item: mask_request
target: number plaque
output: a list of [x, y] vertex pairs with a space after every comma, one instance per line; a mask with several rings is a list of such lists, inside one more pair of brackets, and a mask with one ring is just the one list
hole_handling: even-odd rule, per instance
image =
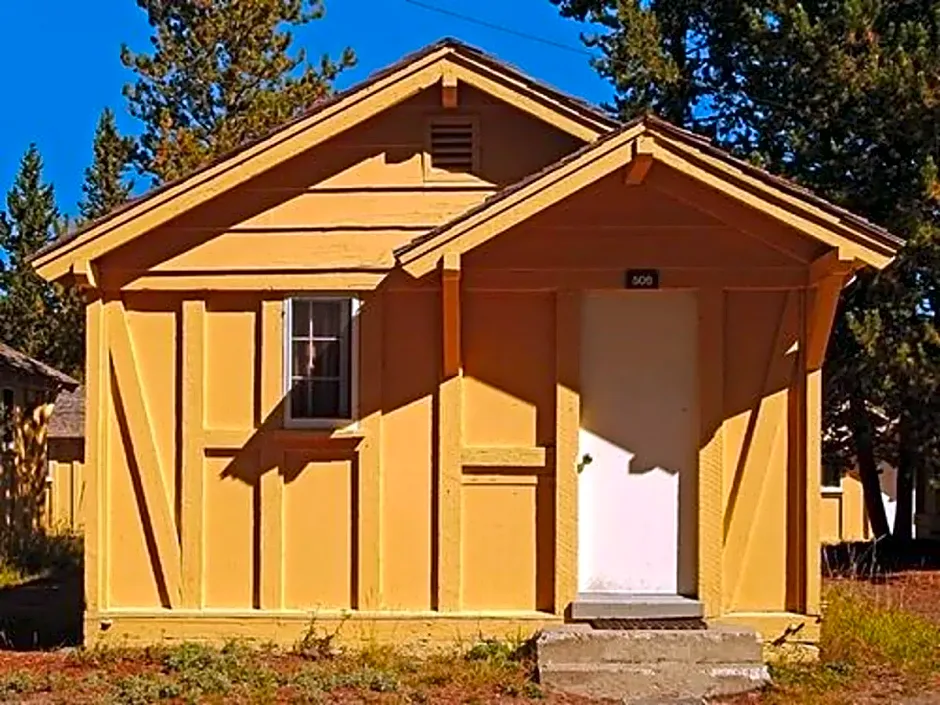
[[632, 269], [626, 271], [625, 284], [626, 289], [658, 289], [660, 285], [659, 282], [659, 271], [655, 269]]

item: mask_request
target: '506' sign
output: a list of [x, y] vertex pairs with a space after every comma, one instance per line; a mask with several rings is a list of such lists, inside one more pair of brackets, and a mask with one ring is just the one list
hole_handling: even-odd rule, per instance
[[659, 271], [655, 269], [631, 269], [626, 271], [625, 284], [625, 288], [630, 289], [658, 289], [660, 285], [659, 278]]

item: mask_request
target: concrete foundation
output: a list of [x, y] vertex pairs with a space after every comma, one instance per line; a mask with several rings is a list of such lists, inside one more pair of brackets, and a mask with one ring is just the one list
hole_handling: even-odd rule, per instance
[[769, 683], [769, 674], [762, 660], [761, 644], [756, 633], [747, 629], [713, 628], [702, 630], [597, 630], [571, 626], [543, 633], [538, 640], [538, 667], [541, 681], [547, 688], [594, 698], [612, 698], [634, 703], [665, 702], [696, 702], [708, 697], [740, 694], [758, 689]]

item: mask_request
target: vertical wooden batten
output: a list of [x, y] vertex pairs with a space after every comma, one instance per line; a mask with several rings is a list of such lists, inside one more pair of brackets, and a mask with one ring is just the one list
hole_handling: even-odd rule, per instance
[[185, 300], [182, 304], [182, 347], [181, 414], [182, 468], [181, 534], [184, 608], [199, 609], [205, 607], [205, 538], [204, 534], [205, 510], [204, 428], [205, 424], [205, 358], [206, 310], [204, 300]]
[[[284, 566], [284, 482], [280, 466], [282, 457], [269, 439], [262, 447], [260, 486], [260, 544], [259, 548], [260, 572], [260, 605], [261, 609], [276, 610], [283, 609], [285, 573]], [[283, 302], [279, 299], [272, 300], [266, 299], [261, 302], [258, 324], [260, 328], [260, 340], [258, 380], [260, 386], [258, 415], [261, 426], [265, 425], [278, 410], [283, 396]]]
[[437, 583], [436, 608], [441, 611], [458, 611], [461, 606], [461, 533], [462, 529], [461, 506], [463, 400], [460, 333], [461, 323], [460, 284], [460, 260], [458, 255], [446, 255], [441, 261], [442, 345], [442, 370], [438, 390], [437, 544]]
[[108, 488], [108, 395], [110, 390], [105, 305], [101, 298], [96, 298], [86, 305], [86, 401], [84, 474], [88, 499], [85, 513], [84, 569], [86, 611], [92, 614], [109, 608], [108, 586], [109, 570], [108, 519], [110, 506]]
[[358, 468], [358, 502], [359, 518], [357, 556], [357, 586], [356, 605], [358, 609], [377, 609], [384, 605], [381, 580], [382, 540], [381, 532], [382, 510], [381, 493], [382, 427], [382, 383], [384, 372], [384, 317], [382, 294], [374, 291], [364, 303], [360, 313], [360, 351], [360, 412], [365, 414], [360, 423], [366, 437], [359, 453]]
[[555, 512], [554, 545], [555, 562], [554, 605], [556, 615], [563, 615], [577, 594], [578, 544], [578, 497], [577, 463], [580, 420], [580, 356], [581, 334], [581, 297], [578, 291], [561, 291], [556, 294], [555, 368]]
[[456, 74], [451, 66], [445, 63], [442, 71], [441, 88], [441, 101], [442, 107], [448, 110], [456, 109], [459, 105], [458, 82]]
[[723, 512], [724, 444], [725, 292], [720, 289], [699, 290], [699, 398], [701, 434], [698, 456], [698, 598], [703, 604], [706, 617], [720, 616], [723, 608], [723, 528], [725, 520]]

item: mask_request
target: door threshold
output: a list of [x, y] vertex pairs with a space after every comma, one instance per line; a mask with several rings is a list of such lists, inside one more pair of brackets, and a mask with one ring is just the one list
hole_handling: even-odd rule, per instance
[[700, 619], [705, 615], [702, 603], [696, 599], [673, 594], [661, 593], [589, 592], [579, 593], [571, 607], [570, 619], [578, 621], [603, 620], [658, 620], [681, 619]]

